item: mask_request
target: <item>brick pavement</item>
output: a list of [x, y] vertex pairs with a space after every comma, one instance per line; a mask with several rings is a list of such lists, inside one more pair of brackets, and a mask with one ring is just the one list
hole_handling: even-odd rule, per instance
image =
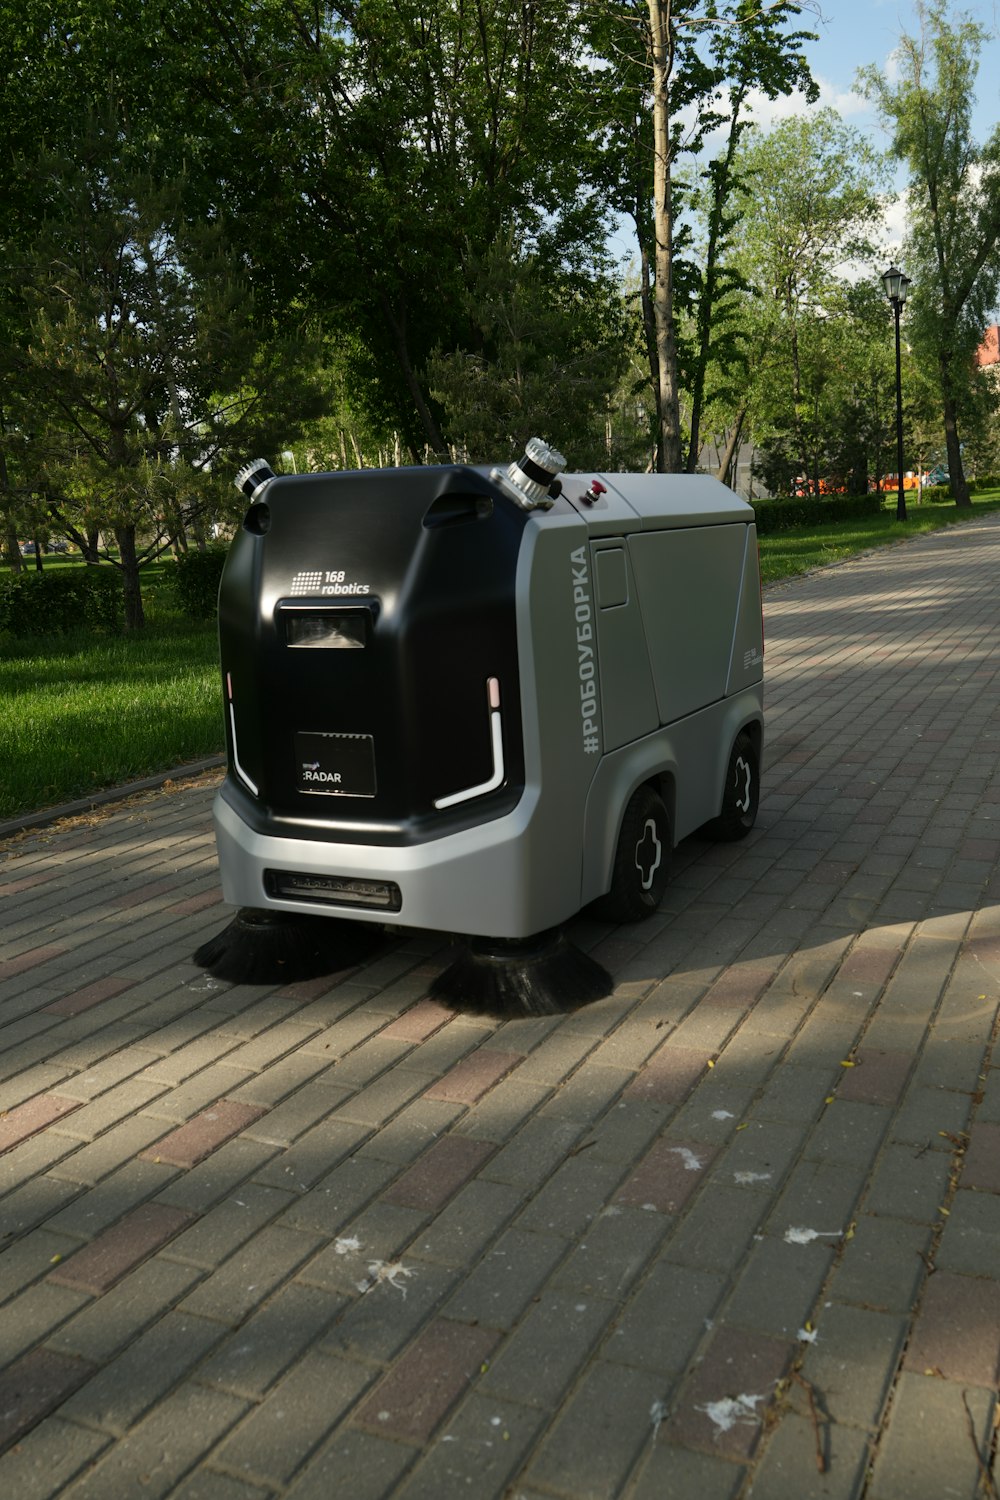
[[408, 933], [354, 972], [282, 988], [226, 985], [196, 970], [189, 955], [222, 921], [206, 784], [10, 842], [0, 862], [0, 1448], [0, 1493], [22, 1500], [60, 1495], [228, 1500], [451, 1496], [657, 1500], [968, 1500], [991, 1494], [1000, 1338], [1000, 1069], [993, 1058], [1000, 984], [1000, 520], [988, 518], [771, 589], [766, 596], [769, 758], [759, 825], [745, 844], [685, 843], [660, 914], [634, 929], [576, 922], [573, 935], [613, 970], [615, 995], [568, 1017], [503, 1022], [451, 1015], [426, 997], [447, 952], [436, 934]]

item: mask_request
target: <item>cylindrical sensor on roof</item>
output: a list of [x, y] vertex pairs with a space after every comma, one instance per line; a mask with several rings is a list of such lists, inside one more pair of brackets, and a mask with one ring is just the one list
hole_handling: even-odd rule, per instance
[[523, 457], [509, 466], [505, 474], [495, 469], [491, 471], [491, 478], [496, 482], [502, 482], [505, 490], [525, 509], [548, 509], [559, 492], [557, 477], [566, 467], [566, 458], [538, 437], [528, 440]]
[[257, 458], [244, 465], [238, 472], [234, 479], [234, 486], [252, 502], [264, 486], [277, 476], [265, 459]]

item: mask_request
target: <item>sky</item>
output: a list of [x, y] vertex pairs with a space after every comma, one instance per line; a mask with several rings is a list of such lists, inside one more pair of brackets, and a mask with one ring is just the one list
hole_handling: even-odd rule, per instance
[[[799, 23], [802, 28], [817, 33], [817, 40], [807, 45], [806, 56], [821, 91], [821, 103], [836, 109], [845, 122], [867, 135], [879, 150], [887, 149], [889, 139], [873, 108], [855, 90], [856, 69], [873, 62], [892, 77], [893, 53], [901, 34], [920, 36], [920, 24], [914, 0], [814, 0], [803, 0], [804, 10]], [[951, 6], [952, 17], [967, 14], [996, 36], [983, 47], [976, 84], [977, 105], [973, 118], [974, 135], [980, 142], [990, 135], [1000, 120], [1000, 0], [966, 0]], [[763, 99], [756, 113], [761, 123], [802, 110], [803, 100], [794, 97], [771, 102]], [[902, 197], [887, 216], [887, 232], [890, 251], [897, 254], [905, 222], [905, 205]], [[906, 173], [901, 167], [896, 178], [900, 191], [905, 187]]]

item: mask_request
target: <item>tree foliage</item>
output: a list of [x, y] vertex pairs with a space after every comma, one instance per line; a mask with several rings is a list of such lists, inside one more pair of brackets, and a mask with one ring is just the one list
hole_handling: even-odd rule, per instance
[[972, 136], [971, 119], [979, 53], [987, 33], [971, 18], [949, 19], [946, 6], [939, 1], [917, 7], [922, 29], [918, 38], [902, 34], [896, 54], [897, 76], [892, 80], [873, 66], [861, 71], [860, 79], [892, 132], [892, 152], [910, 168], [911, 231], [906, 254], [914, 285], [907, 318], [917, 342], [937, 371], [952, 491], [957, 505], [972, 504], [964, 475], [959, 427], [973, 394], [972, 358], [1000, 289], [1000, 127], [980, 146]]

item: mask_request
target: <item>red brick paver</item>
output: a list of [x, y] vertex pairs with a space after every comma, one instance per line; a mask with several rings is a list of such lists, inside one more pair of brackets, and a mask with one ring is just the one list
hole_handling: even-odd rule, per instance
[[43, 1008], [48, 1013], [68, 1017], [74, 1016], [108, 999], [113, 998], [133, 987], [137, 980], [113, 976], [95, 981], [81, 989], [73, 992]]
[[441, 1207], [478, 1169], [495, 1152], [492, 1144], [459, 1135], [449, 1135], [434, 1144], [385, 1194], [385, 1200], [393, 1204], [430, 1211]]
[[140, 1207], [60, 1264], [49, 1276], [49, 1281], [100, 1296], [123, 1276], [165, 1244], [191, 1220], [191, 1213], [162, 1204], [152, 1203]]
[[266, 1112], [264, 1108], [223, 1099], [188, 1122], [170, 1133], [141, 1153], [143, 1158], [181, 1167], [192, 1167], [233, 1137], [241, 1132]]
[[415, 1443], [425, 1442], [464, 1390], [480, 1373], [500, 1338], [500, 1334], [492, 1330], [466, 1325], [441, 1318], [430, 1325], [359, 1408], [356, 1419], [359, 1424], [377, 1431], [382, 1436]]
[[81, 1101], [65, 1098], [52, 1094], [41, 1094], [29, 1100], [0, 1116], [0, 1152], [8, 1150], [64, 1116], [81, 1107]]

